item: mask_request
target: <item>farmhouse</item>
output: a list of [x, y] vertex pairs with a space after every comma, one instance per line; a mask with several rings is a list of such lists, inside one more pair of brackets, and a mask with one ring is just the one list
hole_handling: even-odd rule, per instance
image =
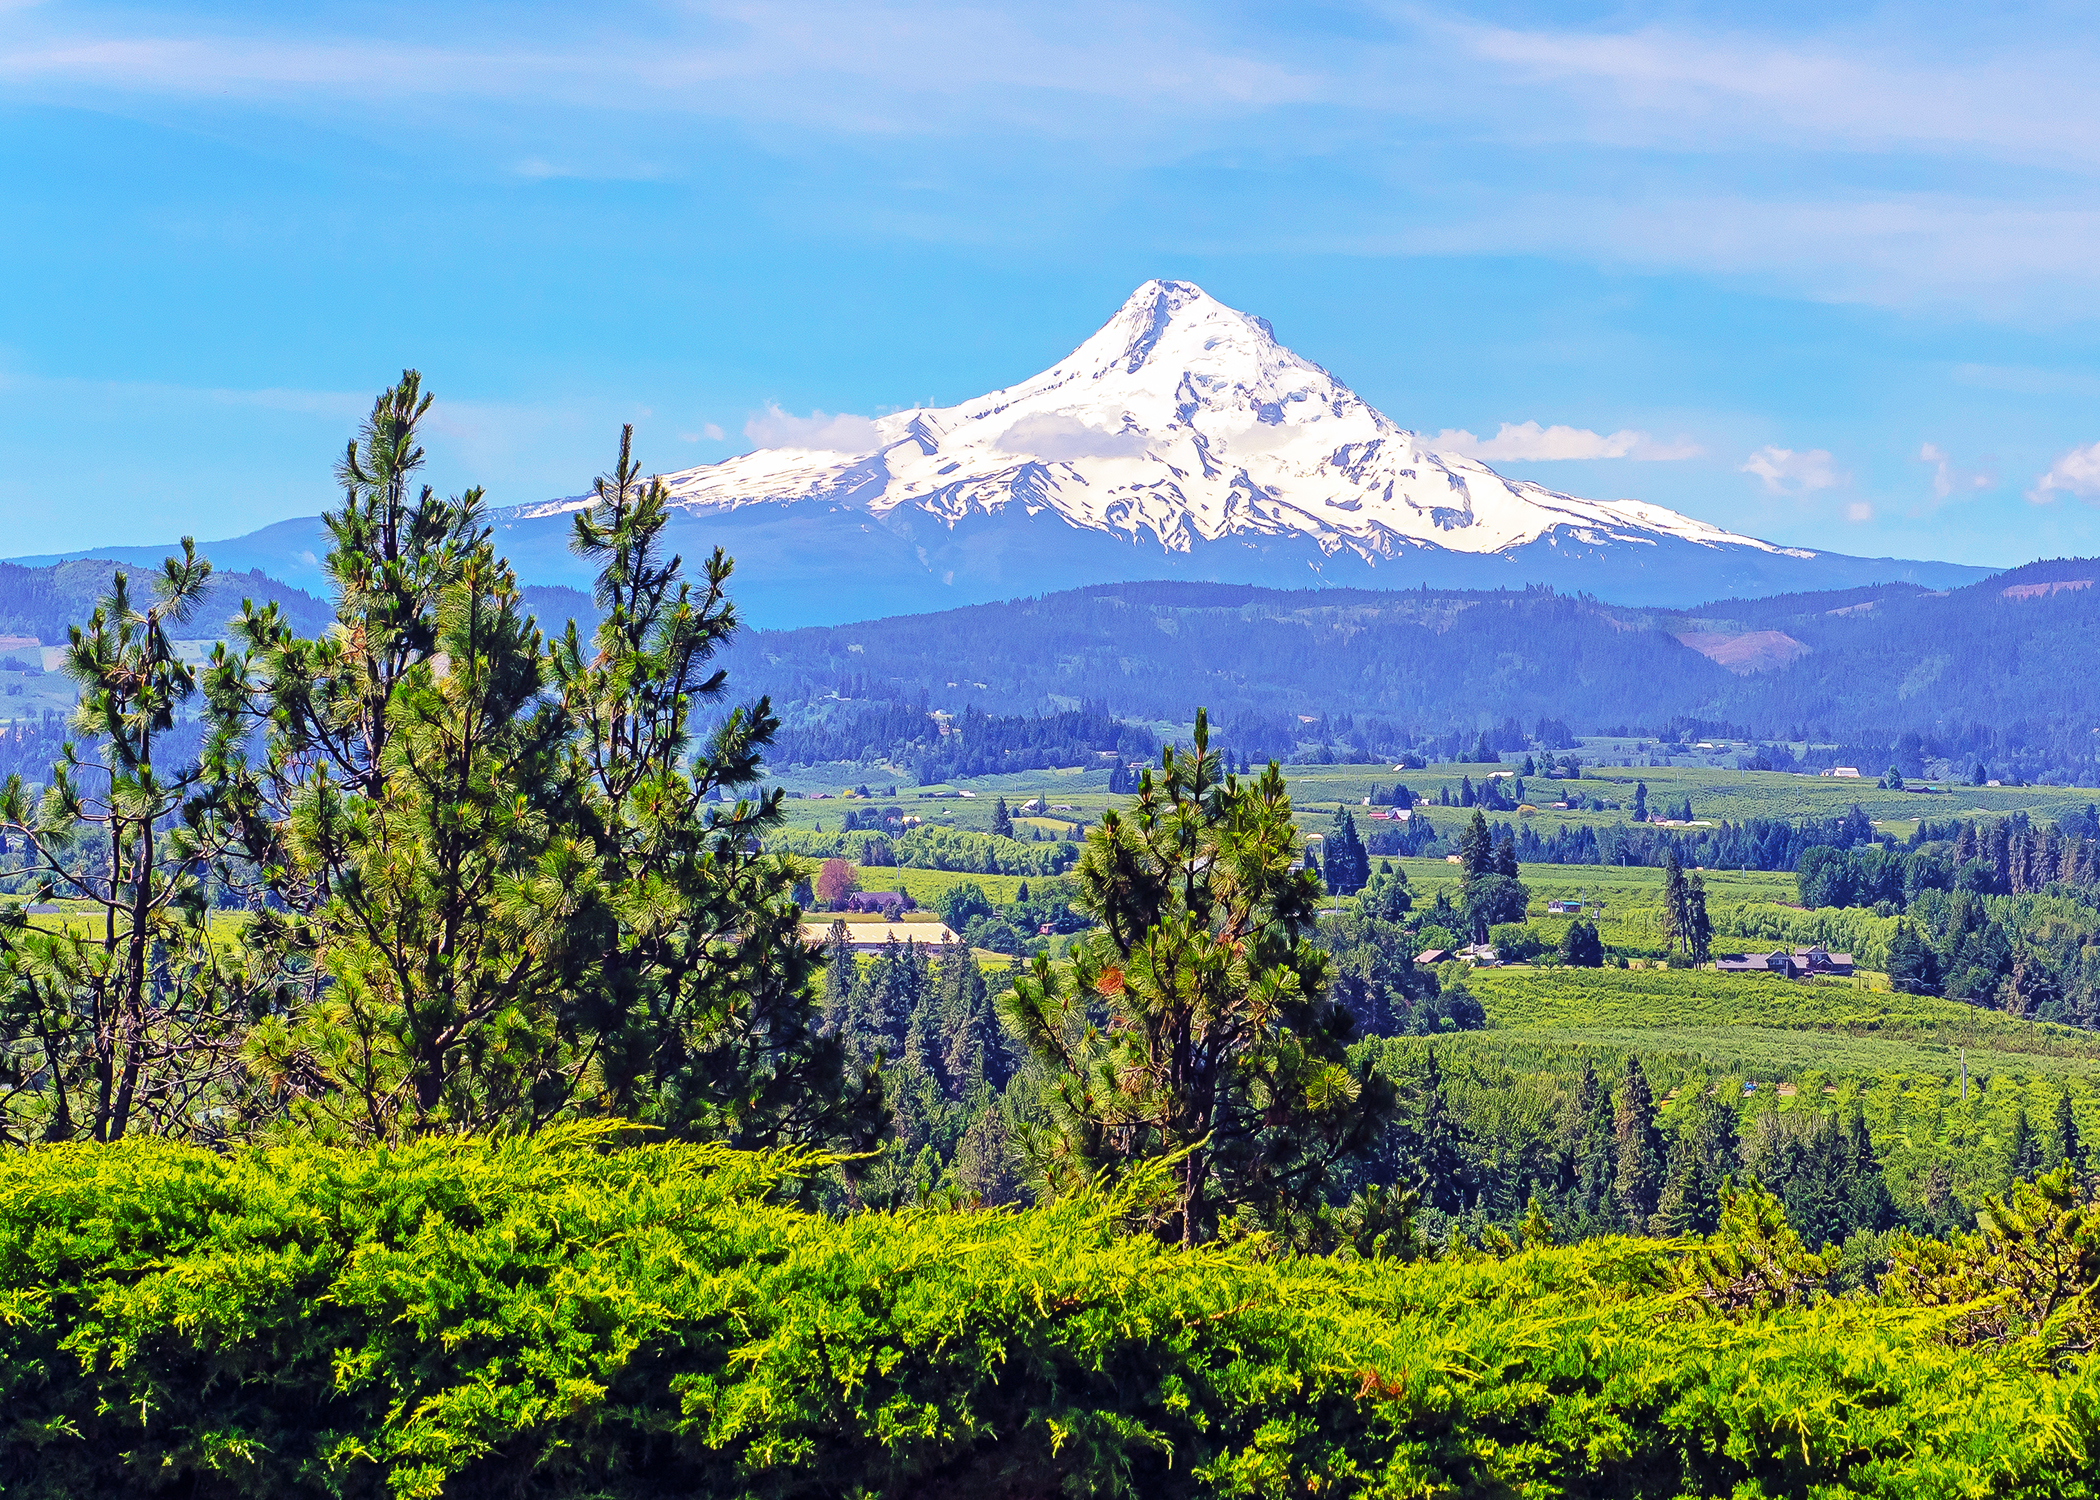
[[1449, 960], [1453, 955], [1447, 950], [1438, 948], [1426, 950], [1417, 955], [1415, 961], [1417, 965], [1433, 966]]
[[1548, 914], [1553, 915], [1579, 916], [1584, 909], [1584, 903], [1581, 899], [1569, 900], [1556, 900], [1547, 901], [1546, 908]]
[[1716, 972], [1735, 973], [1778, 974], [1791, 980], [1818, 975], [1846, 978], [1854, 973], [1854, 961], [1851, 953], [1831, 953], [1818, 945], [1790, 950], [1780, 949], [1764, 954], [1722, 957], [1715, 962]]

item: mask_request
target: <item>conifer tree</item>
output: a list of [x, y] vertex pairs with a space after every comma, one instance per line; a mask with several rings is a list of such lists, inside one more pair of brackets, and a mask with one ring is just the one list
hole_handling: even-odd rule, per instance
[[1614, 1116], [1616, 1154], [1614, 1190], [1629, 1226], [1637, 1232], [1645, 1230], [1657, 1206], [1667, 1170], [1666, 1146], [1656, 1118], [1652, 1092], [1637, 1058], [1629, 1053]]
[[1660, 1194], [1654, 1224], [1661, 1232], [1672, 1235], [1713, 1233], [1720, 1224], [1722, 1186], [1736, 1169], [1739, 1149], [1734, 1109], [1704, 1093], [1693, 1102], [1689, 1118], [1681, 1123], [1668, 1149], [1668, 1177]]
[[1478, 1147], [1470, 1139], [1464, 1123], [1446, 1097], [1442, 1071], [1434, 1047], [1425, 1048], [1420, 1071], [1406, 1080], [1395, 1122], [1388, 1134], [1393, 1138], [1396, 1185], [1410, 1191], [1420, 1205], [1456, 1215], [1471, 1207], [1476, 1193], [1473, 1166]]
[[1602, 1233], [1624, 1228], [1624, 1220], [1614, 1188], [1617, 1171], [1614, 1109], [1610, 1093], [1586, 1056], [1576, 1095], [1571, 1162], [1571, 1191], [1574, 1208], [1585, 1232]]
[[1849, 1158], [1848, 1209], [1847, 1232], [1878, 1232], [1891, 1228], [1897, 1219], [1896, 1205], [1887, 1187], [1879, 1156], [1866, 1123], [1862, 1106], [1855, 1099], [1844, 1128], [1844, 1142]]
[[[252, 1048], [260, 1065], [286, 1080], [291, 1107], [311, 1124], [365, 1140], [431, 1130], [535, 1124], [562, 1106], [569, 1090], [555, 997], [574, 991], [584, 954], [574, 939], [598, 919], [597, 889], [560, 811], [576, 794], [563, 762], [563, 715], [547, 697], [541, 637], [524, 614], [519, 587], [479, 524], [480, 493], [404, 506], [407, 473], [422, 462], [413, 429], [429, 405], [411, 374], [381, 399], [343, 466], [345, 508], [328, 519], [337, 544], [329, 559], [342, 629], [325, 640], [299, 641], [269, 611], [245, 617], [256, 677], [239, 682], [232, 667], [213, 688], [260, 702], [269, 730], [265, 761], [240, 786], [249, 844], [285, 905], [310, 925], [318, 983], [305, 1004], [259, 1028]], [[298, 941], [264, 914], [259, 926]]]
[[[733, 565], [718, 547], [704, 564], [698, 591], [662, 545], [669, 497], [660, 479], [643, 480], [627, 427], [613, 471], [594, 483], [594, 503], [576, 513], [572, 548], [599, 566], [594, 599], [604, 612], [587, 654], [573, 620], [551, 654], [552, 670], [574, 730], [568, 745], [597, 887], [615, 898], [572, 1024], [583, 1054], [573, 1065], [591, 1108], [688, 1136], [756, 1147], [792, 1142], [867, 1139], [880, 1122], [879, 1088], [868, 1076], [849, 1077], [842, 1044], [820, 1031], [814, 955], [800, 937], [794, 861], [760, 852], [761, 836], [782, 822], [782, 791], [759, 792], [763, 753], [779, 726], [766, 699], [729, 710], [705, 742], [695, 747], [690, 730], [695, 711], [723, 701], [727, 676], [712, 660], [739, 628], [727, 588]], [[534, 885], [541, 901], [564, 898], [567, 871], [546, 870]]]
[[989, 831], [995, 836], [1005, 838], [1015, 837], [1013, 822], [1005, 799], [1002, 794], [996, 799]]
[[1351, 895], [1362, 889], [1369, 877], [1369, 855], [1357, 830], [1353, 814], [1338, 806], [1323, 847], [1326, 886], [1337, 895]]
[[480, 491], [440, 500], [426, 485], [410, 499], [429, 399], [413, 370], [381, 396], [338, 470], [345, 502], [328, 517], [338, 628], [319, 640], [298, 639], [273, 607], [243, 613], [244, 656], [216, 665], [210, 687], [218, 711], [261, 730], [262, 758], [228, 755], [223, 800], [273, 898], [250, 925], [281, 953], [307, 956], [305, 994], [262, 1018], [247, 1050], [292, 1113], [327, 1136], [378, 1140], [434, 1130], [528, 1128], [576, 1110], [637, 1119], [668, 1133], [754, 1144], [863, 1135], [880, 1112], [871, 1081], [845, 1078], [842, 1049], [817, 1031], [816, 955], [800, 942], [793, 862], [757, 854], [758, 834], [779, 819], [778, 797], [717, 801], [754, 787], [773, 722], [764, 704], [732, 712], [696, 755], [690, 715], [721, 694], [724, 678], [708, 661], [736, 626], [724, 589], [730, 565], [717, 551], [698, 597], [659, 547], [667, 500], [660, 483], [643, 484], [625, 437], [617, 466], [577, 518], [576, 548], [601, 565], [596, 596], [605, 614], [587, 653], [574, 628], [549, 652], [482, 520]]
[[2042, 1172], [2042, 1147], [2031, 1127], [2024, 1104], [2015, 1113], [2008, 1154], [2010, 1179], [2031, 1181]]
[[1707, 906], [1706, 892], [1702, 875], [1695, 872], [1687, 879], [1684, 890], [1685, 939], [1690, 959], [1696, 963], [1707, 963], [1711, 953], [1712, 923]]
[[1326, 995], [1328, 960], [1310, 941], [1322, 895], [1317, 877], [1301, 867], [1283, 777], [1274, 762], [1252, 783], [1224, 775], [1200, 710], [1192, 749], [1166, 748], [1158, 772], [1143, 775], [1133, 807], [1107, 813], [1089, 836], [1079, 869], [1081, 904], [1101, 927], [1074, 948], [1069, 973], [1040, 955], [1016, 984], [1009, 1013], [1036, 1056], [1060, 1077], [1047, 1096], [1053, 1123], [1033, 1136], [1031, 1153], [1047, 1184], [1057, 1190], [1149, 1160], [1172, 1159], [1175, 1189], [1151, 1217], [1156, 1233], [1187, 1245], [1209, 1240], [1228, 1216], [1243, 1216], [1297, 1237], [1313, 1232], [1325, 1187], [1338, 1164], [1368, 1149], [1393, 1107], [1393, 1088], [1371, 1068], [1349, 1063], [1349, 1018]]
[[2088, 1170], [2088, 1152], [2077, 1127], [2070, 1093], [2067, 1086], [2059, 1090], [2055, 1106], [2053, 1122], [2055, 1165], [2061, 1167], [2068, 1166], [2078, 1181], [2083, 1182]]
[[29, 925], [20, 905], [10, 905], [0, 923], [0, 1142], [113, 1141], [137, 1132], [214, 1139], [244, 1101], [239, 1052], [251, 1005], [265, 1002], [273, 969], [244, 946], [214, 941], [208, 932], [203, 870], [224, 852], [217, 815], [218, 765], [231, 750], [239, 726], [214, 718], [200, 757], [179, 760], [167, 750], [182, 708], [197, 695], [197, 672], [177, 655], [169, 627], [189, 619], [210, 592], [211, 567], [185, 538], [182, 558], [167, 558], [146, 603], [135, 597], [129, 575], [119, 570], [86, 625], [70, 628], [64, 669], [81, 687], [68, 742], [39, 803], [15, 774], [0, 793], [0, 829], [22, 849], [30, 899], [83, 902], [92, 920], [47, 931]]

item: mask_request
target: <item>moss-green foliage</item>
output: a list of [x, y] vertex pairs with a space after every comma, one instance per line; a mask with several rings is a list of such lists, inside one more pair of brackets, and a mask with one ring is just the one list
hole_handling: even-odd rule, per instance
[[780, 1202], [810, 1161], [676, 1145], [603, 1152], [603, 1139], [560, 1134], [529, 1143], [446, 1142], [352, 1153], [303, 1148], [225, 1157], [157, 1141], [41, 1150], [0, 1161], [0, 1479], [9, 1495], [907, 1495], [2090, 1495], [2100, 1456], [2100, 1408], [2091, 1376], [2052, 1373], [2031, 1341], [1960, 1349], [1942, 1335], [1947, 1315], [1846, 1301], [1720, 1318], [1681, 1286], [1669, 1245], [1618, 1240], [1404, 1268], [1385, 1261], [1266, 1259], [1247, 1243], [1186, 1250], [1115, 1230], [1120, 1204], [1086, 1196], [1027, 1213], [814, 1216]]

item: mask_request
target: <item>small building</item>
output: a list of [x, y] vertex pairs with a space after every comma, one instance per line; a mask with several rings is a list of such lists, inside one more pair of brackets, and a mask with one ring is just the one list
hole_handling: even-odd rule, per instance
[[1857, 767], [1839, 766], [1832, 768], [1823, 774], [1836, 778], [1847, 779], [1859, 779], [1861, 774]]
[[1426, 950], [1416, 956], [1415, 963], [1419, 965], [1434, 966], [1450, 960], [1453, 956], [1449, 951], [1441, 948]]
[[1715, 961], [1715, 971], [1722, 973], [1755, 974], [1777, 974], [1790, 979], [1800, 976], [1792, 956], [1787, 950], [1781, 949], [1763, 954], [1722, 956]]
[[1546, 905], [1547, 913], [1553, 915], [1578, 916], [1583, 912], [1585, 904], [1582, 900], [1549, 900]]
[[1791, 949], [1780, 949], [1764, 954], [1724, 956], [1716, 960], [1715, 967], [1719, 973], [1777, 974], [1789, 979], [1803, 979], [1816, 976], [1849, 977], [1854, 973], [1854, 958], [1850, 953], [1832, 953], [1818, 946]]
[[1850, 977], [1854, 971], [1853, 955], [1849, 953], [1832, 953], [1819, 946], [1794, 949], [1791, 957], [1795, 966], [1801, 973], [1811, 975], [1831, 975], [1837, 977]]

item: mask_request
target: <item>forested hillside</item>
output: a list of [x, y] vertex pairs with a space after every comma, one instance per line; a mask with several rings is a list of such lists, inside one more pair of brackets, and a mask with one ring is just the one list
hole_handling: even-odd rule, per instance
[[[116, 571], [123, 571], [143, 594], [157, 569], [93, 560], [34, 567], [0, 562], [0, 635], [33, 637], [47, 645], [64, 644], [69, 626], [85, 624]], [[294, 627], [308, 633], [324, 628], [331, 614], [326, 603], [257, 571], [215, 574], [194, 616], [184, 625], [200, 639], [217, 638], [240, 613], [245, 598], [260, 606], [275, 603]]]
[[1963, 589], [1932, 594], [1904, 585], [1716, 604], [1687, 612], [1637, 610], [1535, 588], [1517, 593], [1286, 591], [1208, 584], [1125, 584], [852, 626], [752, 634], [735, 649], [735, 666], [785, 706], [826, 702], [849, 679], [857, 696], [1013, 715], [1093, 703], [1120, 719], [1183, 724], [1193, 702], [1209, 703], [1227, 738], [1258, 755], [1313, 737], [1296, 726], [1309, 717], [1338, 749], [1356, 743], [1381, 754], [1442, 741], [1456, 747], [1503, 721], [1557, 720], [1581, 734], [1628, 727], [1658, 734], [1681, 722], [1744, 738], [1830, 744], [1874, 773], [1893, 763], [1914, 777], [1931, 761], [1990, 764], [1994, 775], [2100, 781], [2093, 729], [2100, 724], [2100, 585], [2100, 560], [2040, 562]]

